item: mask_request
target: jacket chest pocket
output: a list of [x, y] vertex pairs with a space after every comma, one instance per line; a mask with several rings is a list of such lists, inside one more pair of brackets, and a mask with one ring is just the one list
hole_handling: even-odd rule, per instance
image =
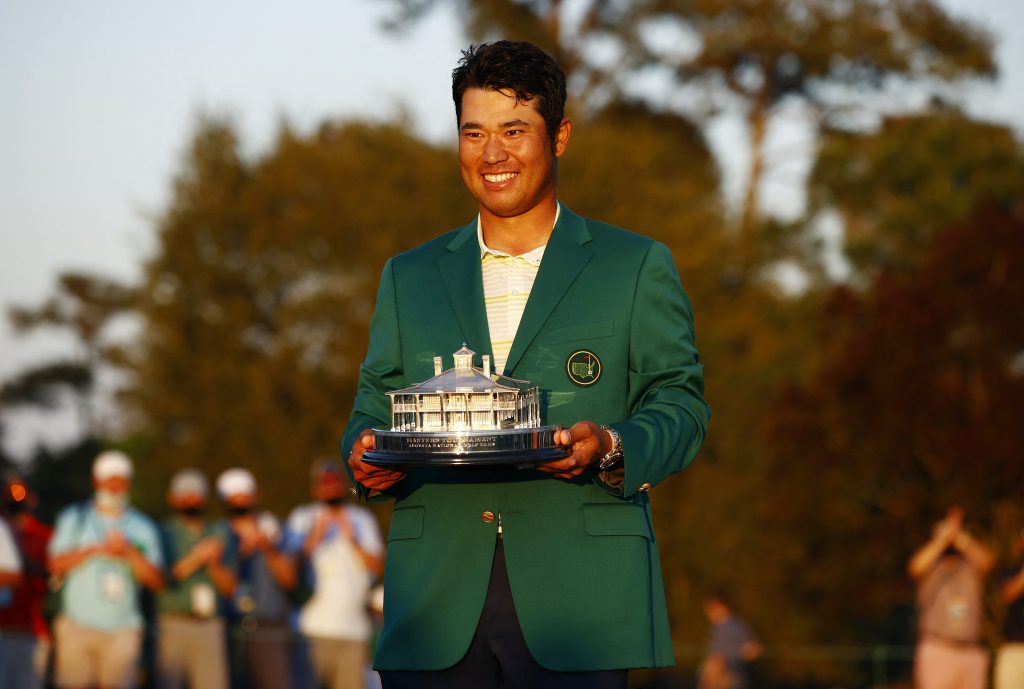
[[591, 340], [608, 337], [614, 334], [614, 321], [609, 319], [589, 323], [568, 325], [549, 329], [541, 335], [541, 341], [545, 344], [552, 344], [569, 343], [578, 341]]

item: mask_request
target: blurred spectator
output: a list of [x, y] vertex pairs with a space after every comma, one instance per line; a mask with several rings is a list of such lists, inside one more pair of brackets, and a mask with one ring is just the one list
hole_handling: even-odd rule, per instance
[[[3, 510], [22, 564], [22, 575], [19, 582], [0, 591], [0, 689], [37, 689], [42, 688], [50, 646], [48, 628], [44, 615], [44, 602], [48, 591], [47, 548], [53, 530], [35, 518], [32, 513], [36, 502], [36, 495], [29, 490], [21, 477], [12, 474], [8, 476], [2, 492]], [[6, 559], [0, 554], [0, 561]]]
[[60, 688], [100, 687], [104, 689], [121, 689], [135, 686], [142, 643], [144, 620], [139, 599], [140, 585], [156, 592], [162, 585], [162, 559], [158, 530], [150, 519], [129, 506], [129, 492], [133, 472], [129, 458], [121, 452], [109, 451], [100, 454], [93, 463], [92, 476], [95, 490], [93, 501], [69, 506], [58, 515], [55, 532], [49, 546], [50, 568], [54, 575], [63, 578], [61, 593], [61, 612], [54, 624], [55, 646], [55, 683]]
[[368, 645], [373, 629], [368, 597], [372, 585], [383, 569], [383, 545], [376, 519], [370, 511], [351, 502], [347, 476], [338, 461], [321, 460], [314, 465], [311, 475], [311, 493], [315, 502], [297, 507], [288, 518], [289, 549], [310, 562], [312, 595], [299, 611], [298, 628], [307, 641], [310, 660], [317, 685], [332, 689], [362, 689], [369, 660]]
[[994, 673], [995, 689], [1019, 689], [1024, 686], [1024, 528], [1022, 528], [1013, 545], [1015, 563], [1004, 574], [1000, 596], [1006, 607], [1004, 623], [1004, 641], [997, 654]]
[[707, 651], [707, 656], [702, 667], [699, 682], [699, 689], [746, 689], [750, 683], [750, 664], [760, 656], [763, 650], [761, 645], [745, 622], [734, 611], [723, 595], [712, 593], [705, 598], [703, 606], [706, 615], [711, 624], [711, 633]]
[[964, 510], [954, 505], [935, 526], [931, 538], [913, 554], [908, 564], [908, 572], [917, 583], [918, 633], [914, 672], [916, 689], [984, 689], [987, 685], [989, 656], [982, 644], [983, 587], [984, 579], [994, 566], [995, 560], [991, 551], [967, 532], [963, 526]]
[[[23, 582], [22, 562], [14, 537], [5, 519], [0, 519], [0, 608], [6, 608], [12, 603], [15, 591]], [[18, 664], [16, 653], [26, 650], [13, 639], [8, 643], [6, 628], [0, 630], [0, 685], [3, 689], [19, 687], [14, 674], [15, 667], [8, 667], [8, 663]]]
[[158, 621], [157, 671], [158, 689], [227, 689], [229, 681], [223, 599], [234, 595], [236, 556], [232, 548], [227, 546], [231, 539], [224, 523], [210, 524], [203, 518], [208, 498], [208, 483], [202, 473], [194, 469], [185, 469], [172, 476], [166, 500], [175, 513], [161, 524], [168, 583], [157, 599]]
[[287, 592], [296, 586], [296, 570], [292, 558], [283, 551], [283, 533], [278, 520], [268, 512], [257, 513], [258, 491], [255, 479], [247, 469], [232, 468], [218, 476], [216, 486], [228, 514], [227, 520], [238, 554], [237, 584], [233, 601], [233, 636], [241, 646], [241, 655], [245, 661], [243, 686], [253, 689], [288, 689], [292, 686], [290, 657], [291, 635], [288, 620], [290, 609]]

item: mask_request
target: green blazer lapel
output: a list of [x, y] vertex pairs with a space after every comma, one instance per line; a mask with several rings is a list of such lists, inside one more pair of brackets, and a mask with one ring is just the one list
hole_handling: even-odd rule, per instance
[[467, 345], [479, 355], [487, 354], [492, 356], [490, 339], [484, 300], [479, 243], [477, 239], [477, 222], [475, 218], [471, 223], [462, 228], [448, 245], [448, 253], [438, 260], [438, 267], [461, 328], [463, 337]]
[[594, 252], [585, 246], [592, 238], [583, 218], [570, 211], [566, 206], [562, 205], [558, 221], [551, 235], [509, 354], [504, 370], [506, 375], [511, 375], [520, 360], [555, 307], [591, 258]]

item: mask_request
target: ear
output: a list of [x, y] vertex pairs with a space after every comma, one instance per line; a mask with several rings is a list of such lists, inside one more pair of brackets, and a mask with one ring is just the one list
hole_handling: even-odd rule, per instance
[[572, 125], [570, 118], [563, 118], [556, 133], [554, 145], [554, 153], [556, 158], [563, 155], [567, 147], [571, 135]]

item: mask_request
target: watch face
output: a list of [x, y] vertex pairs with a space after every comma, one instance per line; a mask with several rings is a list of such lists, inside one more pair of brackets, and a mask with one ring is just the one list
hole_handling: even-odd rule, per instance
[[617, 467], [621, 464], [623, 456], [621, 453], [616, 453], [602, 458], [599, 464], [600, 470], [609, 470]]

